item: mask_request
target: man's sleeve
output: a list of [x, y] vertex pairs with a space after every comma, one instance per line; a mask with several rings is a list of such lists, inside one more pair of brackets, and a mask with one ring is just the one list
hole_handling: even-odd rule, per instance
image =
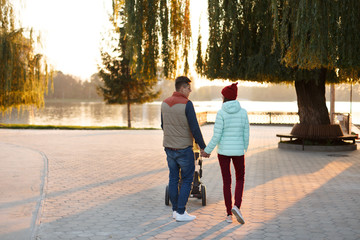
[[197, 120], [196, 115], [193, 104], [191, 101], [188, 101], [186, 105], [185, 111], [189, 126], [196, 143], [199, 145], [200, 149], [204, 149], [206, 146]]

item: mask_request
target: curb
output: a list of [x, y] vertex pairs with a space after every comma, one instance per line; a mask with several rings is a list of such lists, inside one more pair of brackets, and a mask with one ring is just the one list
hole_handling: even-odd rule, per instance
[[47, 185], [48, 169], [48, 161], [49, 161], [47, 157], [44, 153], [40, 151], [34, 150], [40, 153], [43, 159], [44, 163], [43, 172], [42, 171], [40, 190], [40, 198], [36, 206], [36, 209], [32, 220], [31, 227], [31, 232], [32, 232], [31, 236], [31, 240], [36, 240], [39, 228], [41, 221], [41, 217], [45, 200], [46, 194]]

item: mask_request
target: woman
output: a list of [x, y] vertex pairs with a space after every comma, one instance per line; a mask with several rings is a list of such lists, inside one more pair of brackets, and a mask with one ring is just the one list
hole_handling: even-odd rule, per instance
[[[226, 221], [230, 223], [232, 222], [232, 214], [235, 215], [239, 223], [244, 224], [245, 222], [241, 214], [240, 210], [242, 199], [244, 185], [245, 165], [244, 155], [248, 148], [249, 140], [249, 124], [247, 112], [245, 109], [241, 108], [240, 103], [236, 101], [237, 95], [237, 82], [222, 89], [223, 101], [222, 108], [218, 111], [215, 122], [214, 129], [214, 133], [212, 139], [204, 150], [205, 154], [210, 154], [217, 144], [218, 158], [221, 170], [223, 182], [223, 191], [227, 214]], [[236, 175], [235, 200], [235, 204], [232, 208], [231, 177], [230, 163], [232, 159]]]

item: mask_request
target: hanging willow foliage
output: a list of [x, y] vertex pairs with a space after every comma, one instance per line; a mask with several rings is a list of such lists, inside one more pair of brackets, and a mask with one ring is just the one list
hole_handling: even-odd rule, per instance
[[[152, 81], [157, 81], [158, 66], [161, 61], [161, 68], [166, 78], [173, 78], [176, 72], [182, 67], [184, 75], [189, 71], [188, 58], [188, 52], [190, 45], [191, 30], [190, 21], [190, 0], [113, 0], [114, 18], [116, 19], [119, 15], [119, 10], [125, 5], [125, 24], [124, 24], [127, 37], [127, 56], [130, 60], [130, 65], [133, 72], [139, 77], [148, 79]], [[183, 54], [179, 53], [180, 48]]]
[[[356, 0], [340, 1], [315, 1], [317, 0], [307, 1], [302, 0], [300, 1], [275, 1], [275, 3], [283, 9], [278, 11], [282, 17], [278, 23], [281, 30], [279, 39], [282, 49], [284, 49], [283, 62], [290, 67], [298, 67], [304, 69], [325, 68], [330, 69], [339, 68], [341, 69], [354, 68], [360, 69], [360, 50], [356, 43], [360, 42], [360, 15], [358, 11], [360, 8], [360, 1]], [[290, 28], [293, 33], [290, 39], [288, 32]]]
[[11, 111], [12, 108], [19, 108], [25, 106], [33, 105], [39, 108], [44, 105], [44, 93], [47, 93], [47, 90], [49, 74], [47, 64], [42, 61], [42, 55], [34, 53], [34, 43], [32, 31], [30, 31], [30, 38], [25, 38], [23, 29], [15, 29], [13, 11], [12, 6], [5, 0], [1, 0], [0, 13], [0, 85], [0, 112]]
[[316, 0], [301, 0], [297, 1], [275, 0], [208, 0], [209, 30], [209, 38], [205, 61], [205, 75], [211, 79], [219, 78], [236, 80], [240, 79], [258, 81], [270, 81], [274, 82], [285, 81], [290, 82], [308, 75], [316, 74], [321, 69], [327, 69], [328, 75], [326, 80], [336, 82], [355, 77], [358, 81], [360, 66], [360, 49], [357, 45], [360, 41], [360, 15], [358, 11], [360, 7], [360, 1], [356, 0], [341, 1], [337, 0], [324, 1]]
[[[273, 71], [283, 71], [285, 70], [275, 59], [279, 58], [279, 49], [274, 49], [272, 40], [273, 38], [273, 33], [271, 20], [272, 14], [268, 7], [269, 2], [260, 0], [254, 1], [248, 1], [226, 0], [228, 1], [208, 0], [209, 29], [209, 37], [205, 60], [205, 75], [211, 79], [219, 78], [235, 80], [238, 79], [264, 81], [266, 77], [270, 82], [270, 78], [276, 80], [271, 76], [267, 74]], [[203, 61], [197, 60], [198, 64]]]
[[[102, 61], [100, 68], [99, 74], [104, 84], [98, 87], [99, 92], [107, 103], [112, 104], [116, 103], [121, 104], [127, 104], [128, 127], [131, 127], [131, 104], [148, 102], [158, 98], [161, 92], [154, 89], [157, 83], [156, 78], [155, 56], [158, 50], [157, 36], [152, 33], [155, 24], [153, 18], [145, 22], [143, 15], [144, 11], [154, 12], [154, 1], [139, 1], [140, 6], [134, 10], [135, 1], [129, 1], [125, 4], [114, 6], [114, 17], [112, 20], [114, 24], [114, 29], [112, 32], [119, 36], [117, 46], [108, 46], [112, 48], [112, 53], [101, 51]], [[130, 18], [125, 13], [127, 12], [133, 13]], [[144, 24], [134, 24], [138, 21]], [[139, 41], [143, 44], [138, 45]]]
[[197, 52], [196, 67], [196, 71], [201, 75], [205, 74], [204, 73], [204, 64], [202, 56], [202, 45], [201, 47], [202, 41], [202, 37], [200, 31], [200, 26], [199, 29], [197, 45]]
[[106, 102], [112, 104], [116, 103], [123, 104], [144, 103], [150, 101], [159, 96], [159, 92], [153, 91], [153, 84], [145, 79], [141, 79], [136, 78], [135, 73], [132, 74], [129, 67], [130, 60], [126, 56], [126, 47], [128, 43], [123, 23], [122, 26], [118, 28], [119, 38], [119, 46], [113, 51], [120, 55], [116, 56], [112, 56], [107, 52], [101, 51], [102, 65], [99, 72], [100, 76], [104, 82], [104, 86], [99, 86], [98, 89], [103, 96]]

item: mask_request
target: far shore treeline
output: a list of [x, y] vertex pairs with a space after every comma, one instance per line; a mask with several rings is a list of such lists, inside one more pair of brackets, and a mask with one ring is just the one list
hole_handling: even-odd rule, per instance
[[[97, 88], [102, 82], [97, 74], [92, 75], [89, 81], [82, 81], [78, 78], [70, 75], [65, 74], [59, 71], [54, 74], [53, 83], [53, 90], [50, 90], [52, 86], [49, 86], [49, 91], [44, 100], [70, 100], [99, 101], [103, 101], [103, 98], [97, 92]], [[265, 87], [257, 86], [253, 87], [247, 86], [239, 86], [239, 100], [245, 99], [252, 101], [296, 101], [296, 95], [294, 87], [290, 85], [280, 84], [272, 84]], [[223, 86], [205, 86], [197, 89], [193, 88], [193, 91], [190, 97], [193, 101], [209, 101], [218, 99], [221, 99], [220, 93]], [[336, 92], [336, 101], [350, 101], [350, 84], [339, 84], [335, 86]], [[161, 89], [162, 93], [157, 101], [161, 101], [171, 94], [173, 90], [173, 81], [169, 80], [159, 81], [158, 88]], [[360, 85], [356, 83], [353, 87], [353, 102], [360, 102]], [[329, 93], [330, 91], [328, 85], [327, 90], [326, 98], [329, 102], [330, 98]]]

